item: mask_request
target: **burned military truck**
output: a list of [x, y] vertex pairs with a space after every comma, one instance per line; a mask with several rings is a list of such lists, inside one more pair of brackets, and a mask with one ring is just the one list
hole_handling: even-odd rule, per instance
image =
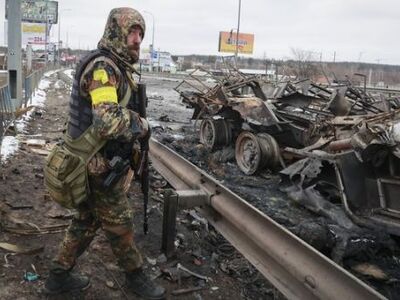
[[285, 166], [281, 158], [279, 148], [286, 147], [292, 147], [298, 149], [314, 144], [321, 136], [326, 137], [334, 135], [332, 125], [324, 122], [333, 118], [337, 115], [358, 114], [364, 114], [369, 111], [376, 113], [383, 111], [369, 103], [370, 101], [359, 101], [363, 95], [357, 90], [346, 86], [342, 86], [335, 89], [329, 89], [306, 80], [295, 82], [285, 82], [278, 84], [268, 83], [254, 76], [247, 76], [236, 70], [230, 71], [220, 76], [214, 76], [208, 71], [198, 69], [193, 72], [175, 88], [185, 104], [194, 109], [192, 119], [201, 120], [199, 132], [201, 143], [212, 150], [235, 143], [236, 161], [244, 173], [250, 175], [267, 167], [274, 169]]
[[[266, 167], [276, 168], [281, 165], [278, 142], [267, 132], [273, 133], [279, 140], [279, 134], [286, 130], [286, 124], [280, 121], [274, 113], [273, 109], [261, 87], [260, 81], [255, 77], [248, 77], [238, 72], [230, 72], [221, 77], [213, 76], [207, 71], [199, 69], [193, 72], [174, 89], [181, 95], [184, 103], [195, 110], [191, 119], [201, 120], [199, 131], [201, 142], [212, 151], [231, 144], [235, 142], [237, 164], [245, 174], [253, 174], [257, 171]], [[299, 146], [295, 143], [288, 143], [292, 146]], [[204, 75], [208, 75], [208, 80], [204, 80]], [[286, 132], [283, 137], [292, 133]]]
[[396, 197], [400, 191], [400, 152], [397, 148], [400, 141], [400, 123], [399, 98], [370, 94], [365, 89], [353, 86], [351, 82], [342, 82], [328, 86], [319, 85], [308, 80], [273, 83], [266, 82], [254, 76], [247, 76], [235, 70], [216, 76], [205, 70], [195, 70], [175, 88], [185, 104], [194, 109], [192, 119], [201, 121], [199, 129], [200, 141], [211, 151], [229, 145], [235, 145], [235, 155], [238, 166], [245, 174], [252, 175], [266, 168], [280, 172], [284, 183], [289, 183], [295, 187], [295, 198], [305, 200], [303, 204], [313, 210], [320, 210], [329, 201], [340, 201], [346, 212], [355, 223], [374, 227], [379, 226], [394, 234], [400, 235], [400, 202]]

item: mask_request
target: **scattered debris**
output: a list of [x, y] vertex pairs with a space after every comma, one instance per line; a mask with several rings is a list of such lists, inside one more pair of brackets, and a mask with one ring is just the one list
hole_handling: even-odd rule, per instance
[[151, 259], [153, 258], [146, 257], [147, 262], [151, 265], [154, 266], [157, 264], [157, 260], [155, 259]]
[[31, 147], [33, 147], [42, 148], [46, 146], [46, 140], [36, 139], [30, 139], [26, 140], [21, 140], [21, 143], [25, 144]]
[[47, 156], [50, 152], [50, 150], [41, 149], [33, 148], [29, 148], [30, 151], [36, 154], [43, 156]]
[[171, 122], [171, 120], [168, 115], [164, 114], [165, 115], [161, 115], [158, 119], [159, 121], [166, 122]]
[[25, 272], [23, 277], [25, 281], [30, 282], [32, 282], [37, 281], [40, 277], [41, 276], [37, 274], [32, 272]]
[[203, 289], [205, 288], [203, 287], [191, 287], [193, 288], [189, 288], [173, 290], [171, 293], [172, 295], [177, 296], [186, 294], [202, 290]]
[[151, 93], [148, 95], [148, 99], [157, 100], [162, 101], [160, 100], [164, 100], [164, 97], [161, 95], [156, 94], [158, 93]]
[[179, 263], [177, 265], [177, 270], [181, 270], [189, 274], [198, 278], [206, 281], [207, 282], [212, 281], [212, 278], [205, 276], [201, 275], [190, 270], [185, 267]]
[[369, 276], [373, 277], [374, 279], [379, 280], [385, 281], [389, 279], [387, 275], [378, 266], [367, 263], [364, 263], [353, 266], [352, 269], [353, 270], [362, 275]]
[[117, 289], [117, 288], [114, 282], [109, 280], [108, 279], [105, 283], [107, 287], [108, 287], [112, 289]]
[[9, 243], [1, 242], [0, 243], [0, 248], [7, 251], [17, 254], [35, 254], [40, 252], [43, 251], [44, 247], [45, 246], [42, 246], [34, 248], [30, 248], [24, 247]]
[[[195, 221], [199, 222], [199, 224], [203, 224], [208, 232], [209, 229], [208, 228], [208, 223], [207, 219], [204, 218], [199, 216], [197, 212], [195, 210], [191, 210], [190, 209], [189, 214]], [[194, 223], [192, 222], [192, 224], [196, 224]]]
[[47, 213], [47, 217], [55, 219], [71, 219], [74, 215], [74, 213], [70, 210], [65, 209], [57, 206], [53, 206]]
[[165, 254], [161, 254], [161, 255], [157, 257], [157, 263], [159, 264], [163, 264], [167, 262], [167, 256], [166, 258]]
[[[95, 258], [103, 267], [106, 272], [113, 280], [118, 287], [119, 289], [127, 300], [130, 299], [124, 290], [122, 286], [111, 271], [109, 270], [107, 266], [103, 261], [103, 260], [99, 258], [96, 254], [92, 254]], [[107, 280], [106, 283], [107, 287], [108, 286], [107, 284]]]
[[161, 270], [162, 274], [166, 275], [166, 278], [172, 281], [173, 282], [177, 282], [179, 278], [179, 270], [177, 268], [169, 267], [167, 268], [162, 268]]
[[34, 207], [31, 205], [15, 205], [11, 203], [8, 201], [4, 202], [13, 210], [29, 209], [31, 209]]

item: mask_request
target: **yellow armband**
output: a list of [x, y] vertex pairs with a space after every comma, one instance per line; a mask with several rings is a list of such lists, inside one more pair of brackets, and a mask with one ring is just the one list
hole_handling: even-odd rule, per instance
[[103, 87], [97, 88], [89, 92], [91, 97], [92, 103], [92, 105], [96, 105], [107, 102], [110, 102], [118, 104], [118, 100], [117, 91], [115, 87], [111, 86], [107, 86]]
[[109, 80], [107, 72], [103, 69], [97, 69], [99, 70], [95, 70], [93, 74], [93, 79], [96, 81], [101, 81], [102, 84], [104, 84], [108, 82]]

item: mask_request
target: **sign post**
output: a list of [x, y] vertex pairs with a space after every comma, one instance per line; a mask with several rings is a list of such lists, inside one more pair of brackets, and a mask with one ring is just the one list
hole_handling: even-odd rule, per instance
[[8, 73], [9, 85], [13, 109], [18, 108], [22, 105], [22, 67], [21, 36], [21, 0], [14, 0], [8, 2]]

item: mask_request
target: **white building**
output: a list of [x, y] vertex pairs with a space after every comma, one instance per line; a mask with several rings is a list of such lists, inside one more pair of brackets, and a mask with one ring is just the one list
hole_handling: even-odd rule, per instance
[[144, 49], [141, 51], [140, 58], [140, 62], [142, 70], [143, 71], [150, 71], [151, 67], [152, 64], [153, 66], [153, 71], [164, 72], [175, 73], [176, 71], [176, 65], [173, 61], [170, 53], [168, 52], [158, 51], [154, 51], [152, 56], [151, 57], [149, 49]]

